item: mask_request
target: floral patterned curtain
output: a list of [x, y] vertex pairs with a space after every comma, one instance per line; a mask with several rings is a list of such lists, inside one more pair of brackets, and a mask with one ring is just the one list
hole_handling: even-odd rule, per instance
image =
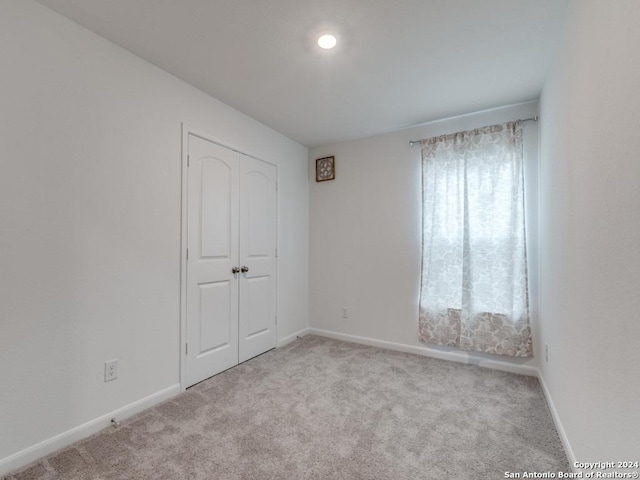
[[525, 235], [522, 133], [520, 121], [432, 138], [422, 141], [423, 231], [422, 275], [419, 320], [419, 337], [422, 342], [509, 356], [532, 356], [532, 345], [529, 316]]

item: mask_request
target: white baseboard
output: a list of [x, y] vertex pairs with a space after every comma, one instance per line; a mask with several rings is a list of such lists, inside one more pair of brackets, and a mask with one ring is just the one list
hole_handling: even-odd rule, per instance
[[174, 396], [180, 392], [179, 383], [167, 388], [78, 426], [0, 460], [0, 476], [5, 475], [12, 471], [27, 465], [32, 462], [96, 433], [109, 426], [112, 418], [117, 418], [118, 421], [128, 418], [139, 412]]
[[397, 351], [416, 354], [424, 356], [484, 367], [503, 371], [531, 376], [538, 376], [538, 369], [533, 366], [513, 364], [497, 360], [474, 357], [464, 353], [444, 351], [429, 348], [379, 340], [366, 337], [357, 336], [331, 331], [309, 328], [306, 334], [313, 334], [346, 341], [384, 348]]
[[291, 335], [284, 337], [278, 341], [277, 346], [278, 348], [282, 347], [295, 340], [299, 337], [301, 337], [308, 334], [310, 329], [309, 328], [305, 328]]
[[575, 467], [576, 459], [561, 421], [541, 371], [538, 370], [538, 378], [541, 385], [548, 405], [557, 431], [568, 459], [571, 468], [573, 472], [579, 472]]

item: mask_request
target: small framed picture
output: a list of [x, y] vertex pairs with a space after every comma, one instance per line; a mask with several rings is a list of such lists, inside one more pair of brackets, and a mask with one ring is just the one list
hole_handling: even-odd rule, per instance
[[335, 179], [335, 159], [333, 155], [328, 157], [320, 158], [316, 160], [316, 182], [321, 182]]

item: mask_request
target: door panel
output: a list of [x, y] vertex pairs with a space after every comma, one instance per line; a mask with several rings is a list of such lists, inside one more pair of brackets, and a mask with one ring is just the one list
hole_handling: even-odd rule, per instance
[[231, 258], [231, 236], [232, 228], [231, 219], [233, 195], [232, 189], [233, 183], [232, 179], [233, 173], [231, 165], [218, 158], [202, 158], [201, 163], [201, 232], [202, 238], [201, 249], [201, 257]]
[[271, 192], [275, 187], [271, 180], [262, 172], [258, 171], [251, 171], [246, 174], [244, 185], [247, 197], [247, 209], [249, 217], [247, 224], [248, 231], [247, 236], [246, 254], [248, 258], [268, 257], [270, 249], [273, 248], [271, 240], [271, 233], [269, 229], [271, 223], [272, 217], [270, 210], [271, 206], [269, 201], [264, 202], [264, 199], [270, 199]]
[[187, 262], [187, 341], [186, 368], [187, 384], [191, 385], [238, 364], [238, 274], [232, 274], [232, 268], [238, 265], [239, 197], [239, 154], [190, 134], [188, 140], [189, 144], [187, 241], [189, 256]]
[[249, 270], [240, 274], [239, 346], [239, 361], [243, 362], [276, 346], [276, 244], [276, 191], [277, 171], [275, 166], [243, 155], [241, 162], [240, 182], [242, 194], [240, 198], [240, 264]]
[[268, 334], [273, 320], [268, 309], [264, 309], [264, 305], [269, 305], [271, 290], [271, 280], [270, 276], [255, 277], [249, 278], [245, 281], [246, 288], [246, 294], [248, 310], [248, 315], [246, 332], [246, 338], [251, 338], [261, 334]]
[[200, 300], [199, 319], [200, 325], [198, 358], [211, 353], [221, 348], [229, 348], [230, 331], [233, 327], [231, 324], [231, 286], [229, 281], [218, 282], [199, 285]]

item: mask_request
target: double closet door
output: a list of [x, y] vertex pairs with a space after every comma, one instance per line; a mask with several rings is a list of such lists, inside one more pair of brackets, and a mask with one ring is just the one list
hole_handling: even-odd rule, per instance
[[188, 169], [186, 318], [187, 339], [186, 354], [186, 384], [191, 385], [247, 360], [276, 346], [276, 190], [277, 171], [275, 166], [232, 150], [190, 134], [188, 138]]

